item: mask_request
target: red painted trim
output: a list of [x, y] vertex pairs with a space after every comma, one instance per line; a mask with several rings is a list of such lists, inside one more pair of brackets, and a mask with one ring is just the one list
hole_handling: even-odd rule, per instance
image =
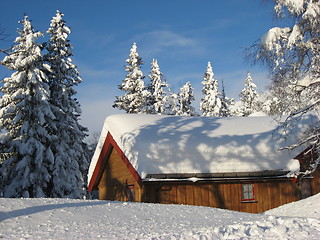
[[297, 176], [293, 178], [292, 177], [291, 181], [296, 184], [298, 180], [298, 177]]
[[102, 168], [106, 160], [107, 154], [109, 154], [112, 148], [112, 146], [116, 150], [128, 169], [139, 185], [141, 188], [142, 186], [142, 180], [140, 176], [134, 168], [130, 162], [121, 149], [115, 141], [110, 133], [111, 132], [108, 132], [104, 144], [102, 148], [96, 165], [88, 186], [88, 189], [91, 193], [95, 185], [100, 179], [98, 179], [99, 175], [101, 176], [101, 174]]
[[102, 167], [104, 164], [105, 156], [111, 151], [112, 145], [111, 145], [108, 137], [106, 137], [105, 141], [102, 148], [100, 152], [100, 154], [93, 173], [88, 186], [88, 189], [91, 193], [93, 189], [98, 179], [97, 179], [100, 174], [101, 176]]

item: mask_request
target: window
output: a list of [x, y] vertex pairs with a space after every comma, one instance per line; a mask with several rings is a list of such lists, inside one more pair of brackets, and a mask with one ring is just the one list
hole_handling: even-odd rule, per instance
[[254, 185], [252, 184], [243, 184], [242, 187], [242, 201], [245, 202], [250, 202], [255, 200], [254, 191]]

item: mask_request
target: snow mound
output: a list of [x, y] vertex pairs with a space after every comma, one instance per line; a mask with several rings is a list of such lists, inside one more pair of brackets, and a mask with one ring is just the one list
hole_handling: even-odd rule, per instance
[[282, 216], [303, 217], [316, 218], [320, 218], [320, 193], [305, 199], [287, 204], [284, 205], [277, 208], [272, 209], [265, 212], [265, 214], [271, 215]]
[[[138, 239], [151, 239], [155, 240], [166, 239], [320, 239], [320, 219], [313, 218], [279, 217], [257, 214], [251, 214], [213, 208], [192, 206], [137, 203], [83, 200], [57, 199], [10, 199], [0, 198], [0, 239], [66, 239], [70, 240], [75, 239]], [[320, 199], [314, 198], [309, 200], [316, 204]]]

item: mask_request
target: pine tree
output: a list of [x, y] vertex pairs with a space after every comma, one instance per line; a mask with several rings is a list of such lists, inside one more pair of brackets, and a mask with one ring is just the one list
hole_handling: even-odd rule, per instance
[[165, 114], [168, 115], [177, 115], [180, 106], [179, 102], [179, 98], [178, 94], [177, 94], [173, 92], [172, 93], [170, 89], [168, 89], [169, 95], [168, 93], [168, 98], [166, 103], [166, 107]]
[[231, 110], [231, 108], [234, 104], [234, 99], [232, 98], [228, 98], [225, 93], [224, 81], [222, 79], [222, 89], [220, 97], [221, 105], [220, 111], [219, 114], [220, 117], [230, 117], [232, 115]]
[[88, 150], [87, 145], [83, 142], [86, 135], [87, 129], [80, 125], [79, 118], [81, 112], [79, 103], [75, 97], [76, 92], [73, 88], [83, 81], [82, 80], [76, 67], [72, 62], [72, 46], [68, 38], [71, 31], [63, 19], [63, 14], [57, 10], [56, 16], [52, 18], [50, 26], [47, 32], [51, 35], [47, 47], [48, 52], [45, 56], [46, 61], [51, 68], [51, 70], [48, 74], [51, 95], [49, 100], [53, 107], [53, 112], [58, 120], [55, 125], [51, 130], [53, 136], [52, 149], [54, 157], [54, 162], [52, 172], [52, 189], [50, 197], [60, 197], [81, 198], [83, 194], [83, 190], [86, 186], [85, 182], [88, 168]]
[[257, 87], [256, 86], [252, 81], [251, 75], [249, 71], [248, 73], [245, 82], [245, 88], [241, 91], [240, 96], [240, 100], [242, 103], [242, 105], [239, 111], [241, 116], [248, 116], [254, 112], [258, 110], [258, 94], [256, 90]]
[[125, 61], [129, 64], [125, 66], [125, 71], [129, 72], [127, 73], [126, 77], [119, 86], [119, 89], [126, 93], [122, 96], [116, 96], [113, 107], [118, 108], [124, 110], [128, 113], [142, 113], [146, 112], [146, 100], [149, 96], [149, 92], [145, 88], [143, 72], [140, 69], [143, 62], [141, 58], [138, 53], [136, 43], [134, 43], [130, 51], [129, 58]]
[[156, 59], [153, 59], [151, 66], [151, 73], [148, 77], [150, 78], [150, 83], [148, 87], [148, 91], [150, 92], [150, 95], [147, 102], [148, 104], [148, 110], [147, 112], [151, 114], [163, 114], [165, 111], [167, 98], [168, 98], [164, 88], [168, 87], [168, 85], [165, 80], [161, 71], [160, 70], [158, 63]]
[[204, 81], [202, 82], [203, 86], [202, 92], [204, 96], [201, 100], [200, 105], [200, 112], [201, 110], [203, 116], [219, 116], [221, 105], [221, 101], [219, 97], [220, 93], [218, 91], [218, 84], [217, 80], [214, 79], [214, 74], [212, 70], [212, 67], [210, 62], [208, 62], [207, 68], [206, 72], [204, 76]]
[[43, 35], [39, 32], [35, 32], [26, 15], [20, 23], [24, 26], [22, 30], [18, 30], [19, 36], [15, 39], [15, 44], [8, 56], [5, 57], [2, 63], [11, 70], [15, 72], [9, 77], [4, 79], [4, 84], [0, 89], [3, 94], [0, 101], [0, 124], [4, 130], [4, 137], [8, 139], [8, 145], [5, 150], [10, 156], [4, 160], [0, 170], [1, 180], [1, 187], [0, 191], [4, 197], [46, 197], [50, 195], [51, 187], [51, 177], [50, 172], [53, 170], [54, 160], [51, 143], [53, 139], [48, 131], [48, 125], [54, 127], [55, 117], [53, 113], [49, 102], [50, 94], [47, 76], [43, 70], [48, 68], [43, 63], [41, 52], [41, 46], [35, 41]]
[[192, 116], [196, 115], [194, 107], [191, 105], [192, 103], [195, 99], [192, 86], [191, 86], [190, 82], [188, 82], [180, 88], [180, 91], [178, 95], [179, 106], [179, 110], [177, 111], [176, 115], [183, 116]]

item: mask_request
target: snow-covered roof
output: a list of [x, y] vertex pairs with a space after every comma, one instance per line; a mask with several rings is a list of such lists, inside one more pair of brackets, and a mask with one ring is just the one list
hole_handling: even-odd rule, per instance
[[143, 180], [148, 174], [215, 173], [255, 172], [272, 170], [287, 171], [294, 171], [299, 169], [299, 162], [292, 159], [303, 151], [303, 147], [291, 151], [279, 149], [295, 142], [304, 127], [298, 126], [286, 141], [281, 132], [277, 131], [278, 123], [271, 117], [238, 117], [224, 118], [152, 115], [136, 114], [121, 114], [110, 116], [106, 118], [96, 150], [91, 162], [88, 176], [90, 181], [96, 165], [108, 131]]

